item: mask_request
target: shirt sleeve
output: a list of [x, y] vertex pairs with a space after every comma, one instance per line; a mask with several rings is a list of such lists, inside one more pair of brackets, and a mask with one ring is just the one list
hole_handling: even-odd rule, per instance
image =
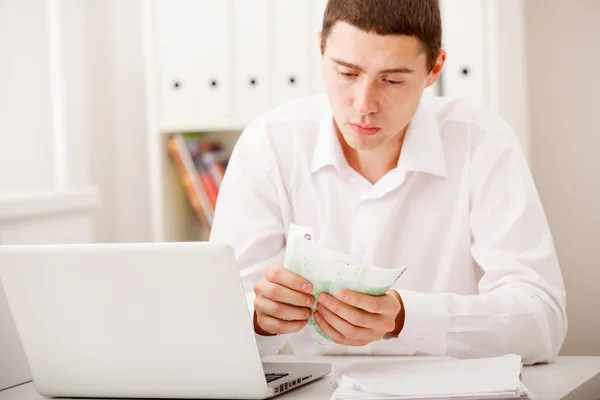
[[553, 361], [563, 344], [567, 332], [566, 299], [564, 284], [549, 227], [527, 163], [512, 129], [503, 120], [490, 127], [474, 126], [472, 130], [473, 145], [471, 153], [470, 180], [472, 256], [482, 273], [477, 295], [461, 295], [450, 293], [422, 293], [398, 290], [405, 307], [405, 324], [398, 338], [391, 339], [422, 353], [460, 357], [478, 357], [517, 354], [521, 356], [525, 364]]
[[[254, 312], [254, 285], [260, 278], [265, 267], [270, 264], [283, 264], [285, 247], [284, 216], [288, 202], [267, 138], [261, 126], [252, 125], [245, 129], [236, 143], [228, 164], [226, 173], [220, 187], [209, 241], [230, 244], [234, 250], [251, 318]], [[267, 336], [255, 335], [261, 357], [276, 354], [285, 344], [288, 335]]]

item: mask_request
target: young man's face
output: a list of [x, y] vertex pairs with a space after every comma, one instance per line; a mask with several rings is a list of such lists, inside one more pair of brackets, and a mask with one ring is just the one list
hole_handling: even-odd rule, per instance
[[399, 140], [418, 107], [424, 89], [434, 83], [440, 73], [446, 54], [441, 51], [434, 69], [430, 72], [427, 63], [427, 58], [417, 38], [405, 36], [381, 36], [374, 33], [367, 33], [345, 22], [338, 22], [333, 27], [326, 42], [322, 65], [323, 75], [334, 117], [339, 133], [350, 147], [359, 151], [372, 151], [391, 141]]

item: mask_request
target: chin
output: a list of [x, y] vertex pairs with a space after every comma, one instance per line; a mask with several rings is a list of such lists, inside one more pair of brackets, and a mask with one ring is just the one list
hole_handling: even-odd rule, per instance
[[357, 151], [364, 151], [371, 150], [378, 147], [380, 143], [380, 139], [378, 134], [371, 136], [359, 136], [351, 132], [343, 135], [344, 140], [349, 147]]

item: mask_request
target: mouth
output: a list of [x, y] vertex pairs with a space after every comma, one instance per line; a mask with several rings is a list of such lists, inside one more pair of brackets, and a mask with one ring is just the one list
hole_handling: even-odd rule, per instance
[[380, 131], [380, 128], [372, 125], [357, 124], [353, 123], [349, 123], [349, 125], [354, 132], [355, 133], [360, 136], [370, 136], [375, 134]]

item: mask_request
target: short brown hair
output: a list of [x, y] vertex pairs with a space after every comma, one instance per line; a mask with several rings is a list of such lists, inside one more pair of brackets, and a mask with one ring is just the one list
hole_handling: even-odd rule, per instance
[[427, 56], [427, 63], [430, 71], [435, 64], [441, 46], [442, 36], [442, 24], [438, 0], [329, 0], [325, 9], [322, 28], [322, 53], [325, 49], [325, 44], [332, 28], [337, 21], [343, 21], [366, 32], [374, 32], [380, 35], [403, 35], [415, 37], [419, 39]]

